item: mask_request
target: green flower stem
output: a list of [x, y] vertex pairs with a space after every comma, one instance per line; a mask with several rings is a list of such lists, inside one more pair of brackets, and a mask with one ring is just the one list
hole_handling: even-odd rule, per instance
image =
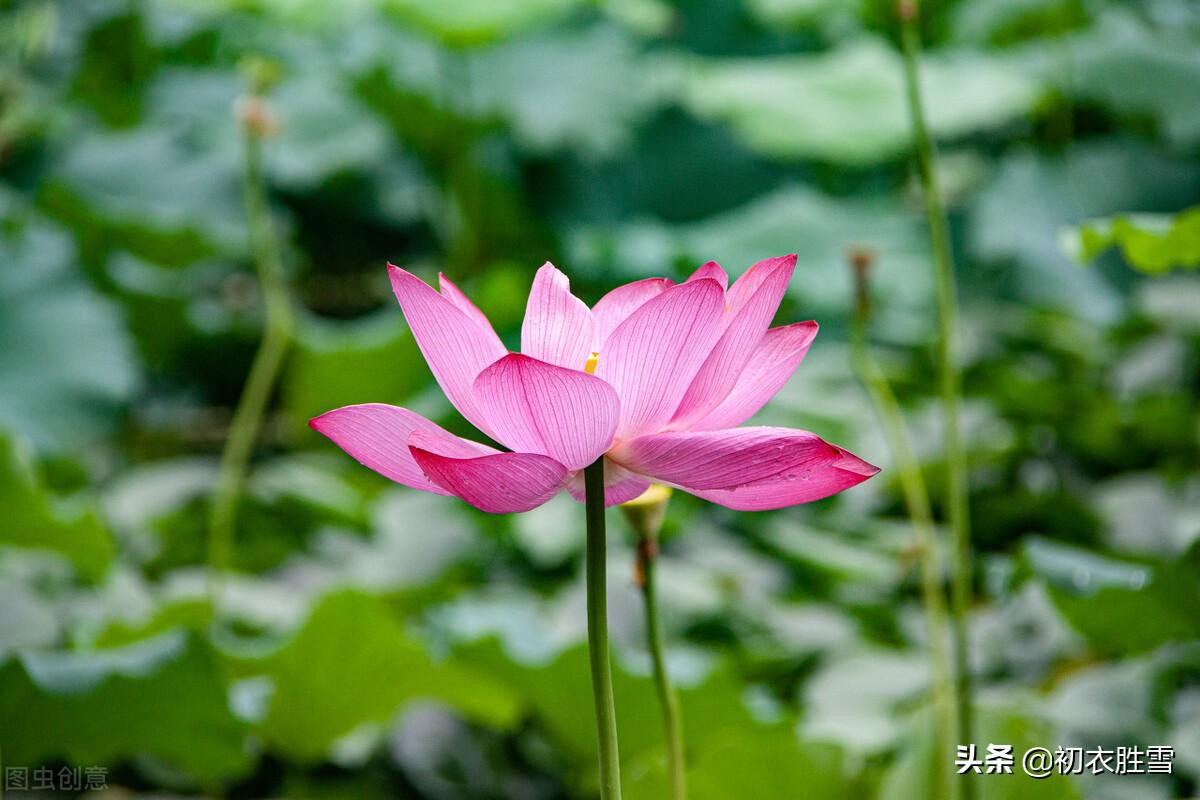
[[639, 532], [637, 544], [637, 582], [643, 594], [647, 642], [652, 661], [653, 674], [663, 719], [667, 758], [668, 781], [671, 800], [686, 800], [686, 782], [682, 722], [678, 698], [668, 674], [665, 661], [663, 639], [659, 622], [655, 578], [658, 549], [657, 538], [653, 535], [643, 535]]
[[[961, 439], [959, 415], [961, 384], [956, 345], [958, 313], [955, 277], [947, 219], [936, 180], [936, 151], [925, 121], [919, 84], [918, 65], [920, 42], [917, 27], [918, 11], [916, 0], [900, 0], [901, 39], [907, 99], [927, 219], [931, 235], [939, 316], [938, 356], [940, 364], [940, 390], [944, 421], [944, 450], [946, 465], [946, 501], [948, 521], [953, 535], [954, 566], [951, 599], [953, 622], [952, 626], [959, 712], [959, 741], [964, 744], [972, 741], [973, 716], [969, 648], [965, 620], [971, 601], [972, 561], [970, 543], [966, 458]], [[965, 785], [965, 797], [971, 797], [970, 783]]]
[[255, 262], [265, 307], [265, 324], [264, 333], [232, 420], [230, 431], [223, 450], [209, 517], [209, 565], [215, 581], [228, 569], [231, 561], [239, 495], [246, 478], [248, 462], [259, 433], [264, 413], [290, 343], [294, 322], [277, 241], [271, 224], [262, 169], [261, 131], [250, 125], [245, 125], [244, 198]]
[[957, 700], [946, 646], [947, 612], [942, 583], [942, 569], [928, 493], [896, 397], [885, 375], [871, 354], [867, 342], [868, 300], [865, 275], [867, 262], [855, 263], [858, 280], [858, 296], [851, 334], [854, 367], [869, 395], [882, 427], [895, 463], [904, 500], [914, 531], [919, 556], [922, 599], [929, 633], [936, 748], [938, 755], [934, 767], [937, 771], [935, 798], [957, 798], [958, 783], [954, 779], [948, 754], [954, 753], [958, 722]]
[[586, 578], [589, 658], [596, 718], [600, 776], [600, 795], [603, 800], [618, 800], [621, 796], [620, 775], [615, 710], [613, 696], [607, 625], [605, 511], [604, 462], [602, 457], [585, 469], [586, 557]]

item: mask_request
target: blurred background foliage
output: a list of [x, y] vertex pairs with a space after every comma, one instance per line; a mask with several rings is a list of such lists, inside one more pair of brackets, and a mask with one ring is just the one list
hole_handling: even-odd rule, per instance
[[[0, 738], [7, 766], [106, 765], [110, 783], [135, 793], [259, 797], [566, 798], [594, 793], [594, 745], [584, 657], [581, 510], [565, 497], [521, 517], [490, 518], [450, 501], [385, 484], [306, 429], [307, 417], [344, 403], [378, 401], [407, 405], [465, 431], [433, 384], [386, 285], [388, 259], [428, 277], [443, 269], [468, 290], [514, 346], [530, 279], [546, 258], [566, 269], [589, 302], [618, 282], [658, 273], [678, 277], [711, 257], [736, 273], [763, 256], [798, 251], [801, 262], [780, 320], [818, 318], [824, 330], [806, 364], [762, 418], [816, 430], [886, 468], [880, 477], [839, 498], [776, 513], [736, 514], [678, 495], [671, 508], [660, 575], [673, 669], [681, 686], [694, 798], [923, 798], [929, 795], [928, 676], [910, 533], [882, 437], [848, 363], [849, 247], [875, 251], [875, 346], [902, 398], [934, 493], [941, 483], [938, 415], [933, 407], [931, 268], [910, 151], [890, 2], [870, 0], [5, 0], [0, 21]], [[990, 776], [979, 780], [980, 798], [1160, 799], [1196, 795], [1200, 759], [1200, 216], [1200, 6], [1188, 0], [931, 0], [923, 5], [924, 77], [966, 305], [966, 394], [979, 600], [970, 621], [982, 703], [980, 743], [1175, 746], [1174, 775], [1042, 781]], [[242, 500], [225, 626], [214, 628], [205, 590], [205, 517], [218, 454], [262, 327], [241, 196], [242, 146], [233, 110], [246, 57], [271, 58], [281, 75], [270, 101], [279, 129], [265, 147], [267, 179], [300, 320]], [[628, 545], [614, 521], [610, 595], [626, 796], [663, 797], [662, 753]]]

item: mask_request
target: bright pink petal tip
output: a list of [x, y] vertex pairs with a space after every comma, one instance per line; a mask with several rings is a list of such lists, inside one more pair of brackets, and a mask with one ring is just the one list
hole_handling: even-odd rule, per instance
[[548, 363], [573, 369], [583, 369], [593, 348], [594, 326], [592, 310], [571, 293], [569, 278], [548, 261], [537, 272], [529, 293], [521, 335], [521, 349], [524, 354]]
[[612, 457], [631, 470], [680, 487], [703, 498], [738, 510], [767, 510], [814, 501], [835, 494], [859, 483], [877, 473], [878, 469], [843, 449], [829, 443], [809, 432], [782, 428], [752, 427], [710, 432], [670, 432], [642, 437], [619, 447]]
[[468, 298], [464, 292], [443, 273], [439, 272], [438, 276], [440, 293], [477, 323], [487, 332], [495, 333], [490, 322], [482, 311]]
[[470, 421], [489, 435], [485, 416], [476, 403], [472, 390], [475, 378], [487, 366], [503, 356], [508, 352], [482, 314], [465, 311], [453, 300], [441, 294], [411, 273], [389, 264], [389, 274], [394, 292], [416, 341], [435, 378], [452, 404]]
[[718, 282], [723, 290], [728, 289], [728, 276], [724, 269], [715, 261], [708, 261], [696, 270], [688, 277], [686, 282], [689, 282], [706, 278], [710, 278]]
[[441, 451], [452, 451], [463, 455], [478, 456], [498, 452], [492, 448], [455, 436], [424, 417], [404, 408], [382, 404], [361, 404], [334, 409], [310, 420], [309, 427], [327, 437], [361, 464], [394, 481], [410, 487], [440, 494], [450, 494], [447, 490], [429, 480], [414, 460], [408, 446], [409, 437], [419, 430], [431, 441], [436, 441]]

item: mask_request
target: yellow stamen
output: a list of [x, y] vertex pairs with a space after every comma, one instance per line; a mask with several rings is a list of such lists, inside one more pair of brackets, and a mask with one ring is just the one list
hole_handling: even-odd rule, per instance
[[584, 367], [584, 371], [589, 374], [594, 374], [598, 363], [599, 355], [598, 351], [593, 351], [588, 358]]
[[631, 500], [620, 505], [623, 507], [631, 507], [635, 508], [655, 505], [661, 503], [665, 503], [670, 497], [672, 493], [672, 487], [661, 484], [652, 483], [642, 494]]
[[641, 495], [619, 506], [629, 525], [638, 538], [640, 546], [650, 548], [641, 552], [648, 557], [656, 547], [655, 542], [664, 522], [668, 501], [672, 492], [671, 487], [653, 482]]

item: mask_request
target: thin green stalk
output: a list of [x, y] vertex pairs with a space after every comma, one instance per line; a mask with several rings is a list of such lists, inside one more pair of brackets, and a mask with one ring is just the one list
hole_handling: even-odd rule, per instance
[[637, 575], [644, 602], [647, 642], [653, 666], [653, 675], [663, 720], [666, 747], [669, 794], [671, 800], [687, 800], [682, 721], [678, 697], [670, 680], [665, 661], [663, 640], [659, 619], [655, 578], [658, 551], [657, 538], [650, 536], [639, 536], [637, 545], [638, 570]]
[[[957, 357], [958, 308], [954, 268], [947, 220], [936, 179], [936, 151], [925, 121], [919, 83], [918, 66], [920, 43], [917, 27], [918, 12], [916, 0], [900, 0], [901, 38], [907, 99], [933, 252], [939, 320], [938, 353], [940, 369], [940, 390], [943, 413], [947, 518], [953, 535], [952, 626], [959, 712], [959, 741], [965, 744], [973, 741], [973, 705], [966, 617], [971, 603], [972, 560], [970, 542], [966, 456], [962, 445], [959, 415], [961, 379]], [[964, 796], [970, 800], [973, 793], [970, 782], [964, 782]]]
[[277, 241], [272, 228], [262, 171], [261, 130], [247, 122], [245, 129], [244, 199], [255, 261], [265, 308], [264, 333], [232, 420], [230, 431], [223, 450], [209, 517], [209, 564], [214, 583], [210, 584], [210, 591], [216, 592], [216, 581], [228, 569], [231, 561], [239, 495], [246, 478], [248, 462], [259, 433], [264, 413], [290, 343], [293, 326], [293, 317]]
[[854, 367], [869, 395], [884, 432], [894, 461], [906, 508], [913, 527], [919, 557], [922, 600], [929, 634], [936, 749], [937, 788], [934, 796], [951, 800], [958, 796], [958, 782], [954, 781], [949, 754], [954, 752], [959, 715], [953, 678], [945, 641], [947, 626], [947, 609], [942, 584], [942, 570], [928, 492], [912, 447], [898, 402], [887, 378], [871, 354], [867, 341], [868, 304], [865, 273], [867, 265], [863, 262], [855, 265], [858, 271], [859, 297], [851, 334]]
[[609, 653], [607, 623], [604, 463], [602, 457], [585, 469], [586, 557], [586, 579], [589, 657], [597, 727], [600, 780], [600, 792], [602, 800], [619, 800], [621, 794], [616, 722]]
[[653, 674], [663, 720], [667, 760], [668, 782], [671, 800], [686, 800], [686, 781], [682, 721], [678, 697], [671, 683], [664, 656], [664, 646], [659, 617], [655, 580], [658, 551], [658, 538], [672, 491], [670, 487], [660, 484], [652, 484], [641, 496], [620, 505], [622, 512], [636, 538], [637, 555], [635, 581], [643, 595], [647, 644], [652, 660]]

